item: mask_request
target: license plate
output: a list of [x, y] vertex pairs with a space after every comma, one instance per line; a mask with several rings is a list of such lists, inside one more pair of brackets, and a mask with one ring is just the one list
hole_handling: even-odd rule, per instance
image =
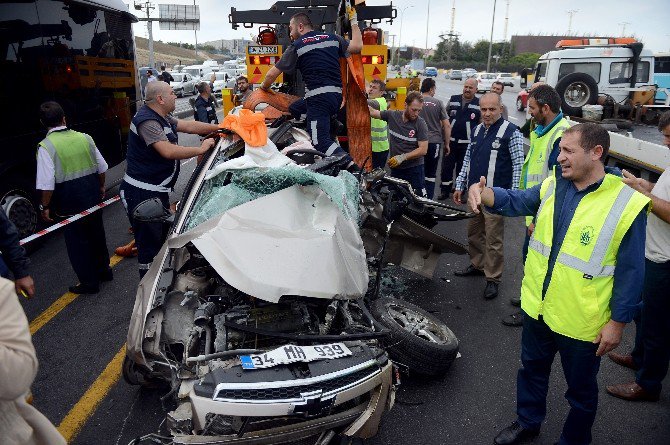
[[310, 346], [302, 346], [288, 345], [260, 354], [240, 356], [243, 369], [259, 369], [273, 367], [278, 365], [287, 364], [298, 362], [308, 362], [325, 359], [336, 359], [352, 355], [351, 351], [342, 343], [333, 343], [333, 344]]

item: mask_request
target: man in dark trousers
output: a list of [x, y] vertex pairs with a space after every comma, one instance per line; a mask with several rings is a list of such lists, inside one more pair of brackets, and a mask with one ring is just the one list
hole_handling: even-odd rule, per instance
[[423, 97], [419, 92], [413, 91], [406, 95], [404, 110], [390, 110], [380, 111], [368, 106], [372, 118], [380, 119], [387, 122], [390, 144], [389, 157], [387, 164], [391, 169], [391, 176], [406, 180], [410, 183], [415, 193], [421, 196], [426, 196], [425, 183], [424, 160], [428, 147], [428, 129], [425, 121], [419, 115], [423, 106]]
[[[463, 193], [472, 185], [478, 183], [481, 176], [487, 177], [487, 182], [493, 186], [509, 189], [518, 189], [524, 158], [523, 138], [517, 126], [502, 118], [502, 101], [500, 95], [493, 93], [486, 93], [479, 100], [483, 122], [475, 127], [472, 134], [472, 140], [466, 152], [462, 168], [457, 179], [453, 199], [460, 206]], [[484, 294], [485, 300], [497, 297], [499, 284], [502, 278], [504, 259], [503, 249], [504, 233], [504, 220], [502, 216], [484, 210], [468, 221], [468, 245], [471, 264], [464, 270], [454, 272], [458, 276], [484, 275], [487, 282]]]
[[216, 113], [216, 107], [214, 99], [211, 93], [211, 88], [209, 83], [204, 81], [197, 84], [197, 91], [200, 93], [194, 104], [194, 118], [196, 121], [214, 124], [218, 124], [219, 122]]
[[554, 357], [559, 354], [568, 389], [565, 395], [570, 407], [558, 445], [586, 445], [592, 443], [592, 426], [596, 418], [599, 392], [597, 378], [601, 358], [620, 343], [625, 324], [631, 322], [637, 310], [643, 285], [640, 278], [644, 273], [645, 226], [650, 199], [629, 187], [604, 164], [610, 145], [609, 133], [597, 124], [580, 124], [564, 131], [560, 142], [559, 165], [542, 183], [524, 190], [485, 187], [487, 180], [483, 177], [469, 188], [468, 205], [477, 214], [483, 204], [491, 211], [506, 216], [535, 215], [536, 226], [530, 240], [521, 289], [524, 317], [521, 341], [521, 367], [517, 375], [517, 419], [494, 438], [496, 445], [521, 444], [538, 435], [547, 413], [546, 400]]
[[[37, 160], [37, 170], [36, 189], [41, 191], [41, 199], [40, 210], [42, 219], [47, 222], [54, 222], [54, 218], [67, 217], [81, 212], [97, 204], [104, 198], [105, 188], [105, 173], [108, 166], [90, 136], [70, 129], [66, 125], [66, 119], [62, 108], [57, 102], [45, 102], [40, 107], [40, 120], [48, 130], [47, 135], [39, 144]], [[101, 212], [97, 211], [65, 226], [64, 235], [69, 259], [80, 283], [69, 288], [70, 292], [81, 294], [98, 293], [100, 281], [111, 281], [113, 277], [109, 262], [109, 257]]]
[[178, 146], [178, 132], [205, 135], [217, 130], [219, 125], [203, 122], [178, 120], [170, 115], [175, 109], [176, 94], [166, 82], [151, 82], [147, 87], [146, 105], [140, 108], [133, 118], [130, 127], [126, 173], [120, 188], [120, 195], [134, 231], [137, 248], [140, 278], [144, 276], [162, 245], [166, 235], [164, 224], [140, 222], [135, 220], [132, 214], [137, 205], [148, 199], [159, 198], [165, 208], [169, 208], [169, 192], [172, 191], [179, 175], [180, 161], [203, 154], [215, 144], [213, 139], [205, 139], [199, 147]]
[[20, 244], [19, 235], [15, 226], [8, 218], [3, 209], [0, 207], [0, 275], [4, 278], [9, 278], [9, 272], [13, 273], [15, 287], [17, 294], [22, 295], [29, 298], [33, 297], [35, 290], [34, 282], [28, 271], [30, 260], [27, 256], [25, 250]]
[[[642, 313], [638, 319], [634, 349], [630, 355], [623, 355], [613, 352], [609, 354], [610, 359], [622, 366], [636, 370], [635, 380], [607, 387], [607, 392], [616, 397], [631, 401], [659, 401], [663, 381], [667, 375], [670, 362], [670, 324], [667, 317], [670, 312], [670, 218], [670, 167], [667, 167], [655, 184], [637, 177], [624, 169], [624, 183], [650, 198], [652, 202], [651, 212], [648, 218], [645, 247], [645, 268]], [[663, 135], [665, 145], [670, 149], [670, 110], [660, 116], [658, 128]]]
[[448, 114], [451, 126], [450, 147], [449, 153], [445, 151], [445, 156], [442, 163], [441, 180], [441, 194], [438, 199], [443, 200], [448, 199], [449, 195], [453, 190], [453, 180], [461, 170], [465, 153], [470, 142], [472, 130], [480, 123], [480, 114], [479, 101], [475, 94], [477, 90], [477, 79], [469, 78], [464, 81], [463, 94], [451, 96], [448, 105]]
[[315, 148], [326, 155], [336, 155], [345, 153], [331, 134], [331, 118], [338, 113], [342, 100], [342, 83], [339, 59], [350, 53], [360, 53], [363, 44], [355, 10], [349, 15], [352, 27], [352, 40], [347, 41], [338, 35], [325, 33], [315, 29], [308, 15], [303, 13], [295, 14], [290, 20], [289, 26], [292, 45], [287, 48], [279, 62], [269, 70], [261, 85], [262, 90], [267, 90], [281, 73], [293, 74], [296, 69], [300, 70], [305, 84], [305, 97], [291, 104], [289, 110], [296, 119], [306, 118], [307, 128]]
[[435, 98], [436, 84], [432, 78], [425, 78], [422, 82], [420, 89], [424, 100], [422, 109], [420, 115], [426, 122], [429, 134], [428, 143], [428, 151], [424, 160], [425, 177], [427, 197], [433, 199], [435, 187], [436, 174], [440, 153], [444, 150], [445, 156], [449, 155], [449, 144], [451, 129], [450, 123], [444, 105], [441, 100]]

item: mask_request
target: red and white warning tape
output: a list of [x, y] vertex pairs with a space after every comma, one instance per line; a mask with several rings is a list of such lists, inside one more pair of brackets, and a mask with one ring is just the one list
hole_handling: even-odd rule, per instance
[[112, 204], [120, 200], [120, 196], [117, 195], [75, 215], [69, 217], [55, 224], [37, 232], [34, 234], [20, 240], [20, 245], [23, 245], [67, 225], [103, 208]]

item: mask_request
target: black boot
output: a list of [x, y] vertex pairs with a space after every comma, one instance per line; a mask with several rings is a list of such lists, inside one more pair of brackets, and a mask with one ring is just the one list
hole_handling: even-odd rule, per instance
[[495, 437], [494, 442], [497, 445], [508, 445], [519, 444], [528, 439], [532, 439], [539, 435], [539, 430], [533, 430], [525, 428], [516, 421], [514, 421], [511, 425], [503, 430]]

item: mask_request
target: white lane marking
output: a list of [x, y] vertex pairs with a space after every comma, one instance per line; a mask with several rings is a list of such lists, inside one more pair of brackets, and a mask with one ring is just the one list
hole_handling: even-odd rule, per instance
[[514, 121], [518, 120], [518, 118], [511, 116], [509, 116], [509, 119], [516, 120]]

